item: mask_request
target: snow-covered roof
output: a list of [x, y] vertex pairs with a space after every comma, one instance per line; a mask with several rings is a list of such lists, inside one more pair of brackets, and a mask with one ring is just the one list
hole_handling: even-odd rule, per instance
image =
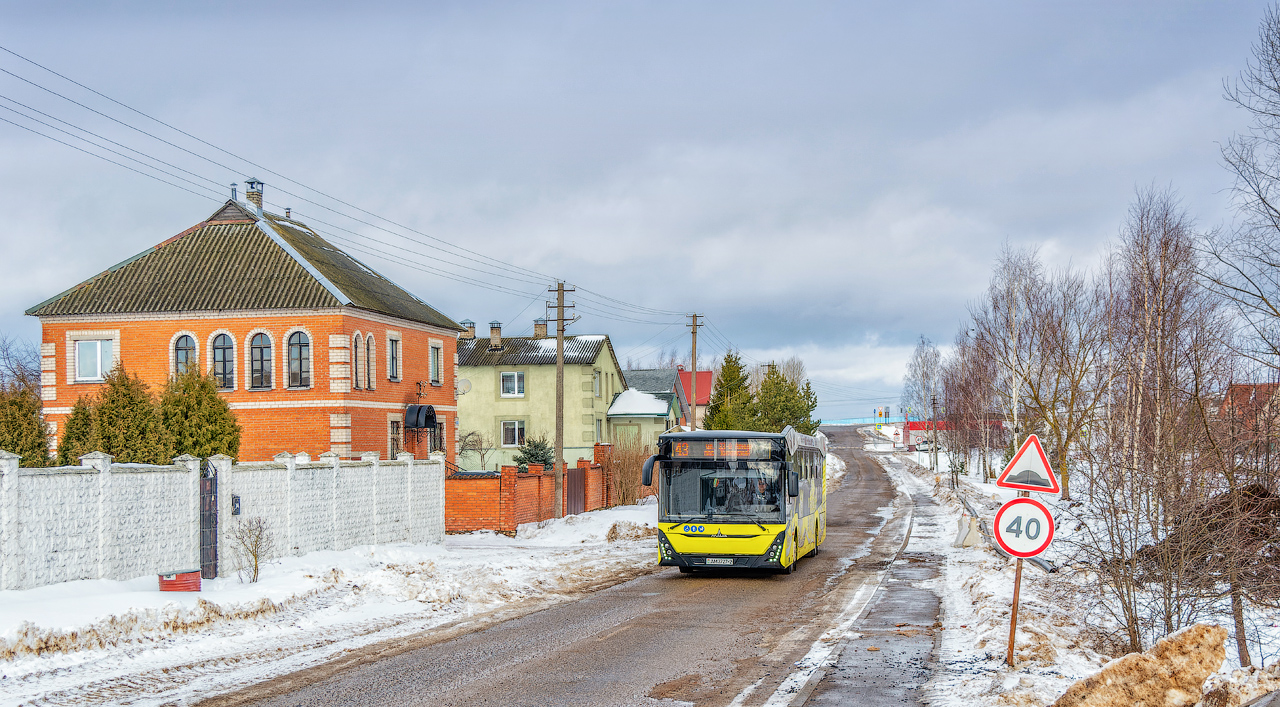
[[609, 417], [622, 416], [665, 417], [670, 409], [670, 399], [665, 400], [656, 395], [633, 389], [629, 389], [619, 394], [614, 400], [607, 413]]

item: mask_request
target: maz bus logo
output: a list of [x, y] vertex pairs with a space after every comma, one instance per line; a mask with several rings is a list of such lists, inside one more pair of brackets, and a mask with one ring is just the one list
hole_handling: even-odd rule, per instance
[[686, 533], [693, 532], [701, 533], [706, 531], [705, 530], [704, 526], [698, 525], [686, 525], [682, 528]]

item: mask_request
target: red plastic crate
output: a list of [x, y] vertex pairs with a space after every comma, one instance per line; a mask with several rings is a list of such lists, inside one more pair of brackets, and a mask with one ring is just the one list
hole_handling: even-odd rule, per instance
[[201, 573], [199, 569], [159, 574], [159, 591], [201, 591]]

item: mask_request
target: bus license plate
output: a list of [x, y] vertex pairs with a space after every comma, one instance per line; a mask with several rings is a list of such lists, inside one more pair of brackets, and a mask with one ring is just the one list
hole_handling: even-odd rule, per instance
[[705, 562], [709, 565], [734, 565], [734, 558], [706, 558]]

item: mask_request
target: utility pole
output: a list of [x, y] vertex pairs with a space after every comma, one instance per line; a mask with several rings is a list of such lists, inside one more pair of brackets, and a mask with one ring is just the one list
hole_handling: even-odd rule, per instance
[[937, 443], [937, 394], [931, 396], [931, 404], [932, 408], [931, 423], [932, 440], [931, 445], [931, 468], [936, 471], [938, 470]]
[[696, 431], [697, 427], [697, 374], [698, 370], [697, 361], [697, 334], [698, 328], [702, 325], [699, 321], [701, 315], [695, 313], [688, 315], [691, 319], [690, 325], [692, 334], [692, 342], [691, 359], [692, 361], [690, 413], [690, 429]]
[[564, 282], [558, 280], [554, 287], [550, 287], [547, 291], [556, 293], [556, 303], [547, 302], [548, 307], [554, 306], [556, 310], [556, 368], [554, 460], [554, 491], [555, 495], [554, 512], [556, 518], [564, 517], [564, 467], [563, 460], [564, 428], [564, 339], [566, 324], [565, 309], [575, 306], [565, 304], [565, 292], [574, 292], [575, 288], [566, 288]]

